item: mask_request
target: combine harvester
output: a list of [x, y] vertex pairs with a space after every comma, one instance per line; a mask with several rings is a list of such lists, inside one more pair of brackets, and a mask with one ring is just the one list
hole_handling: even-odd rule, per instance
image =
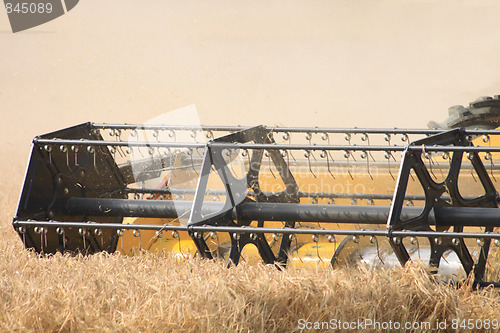
[[25, 180], [13, 225], [26, 247], [40, 253], [68, 252], [89, 254], [101, 251], [135, 254], [144, 251], [171, 253], [182, 258], [197, 255], [206, 258], [222, 257], [235, 265], [241, 260], [260, 261], [280, 267], [291, 266], [342, 265], [352, 263], [365, 263], [373, 267], [401, 265], [412, 259], [423, 259], [442, 273], [458, 272], [457, 280], [473, 273], [476, 286], [493, 285], [500, 288], [500, 232], [499, 196], [496, 189], [500, 160], [500, 131], [495, 130], [500, 119], [500, 96], [479, 99], [466, 108], [461, 106], [450, 107], [450, 116], [444, 124], [429, 123], [431, 129], [322, 128], [141, 125], [86, 123], [34, 138]]

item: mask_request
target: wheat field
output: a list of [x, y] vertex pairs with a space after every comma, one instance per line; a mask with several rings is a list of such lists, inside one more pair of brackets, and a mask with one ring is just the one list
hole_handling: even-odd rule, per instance
[[[194, 259], [178, 262], [173, 258], [145, 253], [134, 257], [104, 253], [85, 257], [81, 256], [57, 255], [42, 257], [23, 248], [22, 242], [10, 226], [23, 173], [17, 170], [10, 170], [13, 177], [1, 179], [0, 272], [0, 331], [9, 332], [269, 332], [322, 331], [338, 327], [342, 322], [353, 323], [369, 319], [381, 326], [356, 326], [355, 332], [390, 331], [422, 332], [422, 326], [397, 329], [382, 324], [427, 323], [433, 325], [447, 321], [446, 331], [452, 332], [452, 321], [472, 320], [484, 323], [500, 318], [499, 291], [491, 288], [473, 292], [470, 284], [457, 288], [438, 282], [438, 277], [429, 274], [424, 267], [416, 263], [391, 270], [373, 270], [358, 268], [311, 270], [289, 269], [281, 271], [272, 266], [240, 264], [236, 267], [227, 268], [223, 262]], [[460, 327], [457, 331], [471, 331]]]

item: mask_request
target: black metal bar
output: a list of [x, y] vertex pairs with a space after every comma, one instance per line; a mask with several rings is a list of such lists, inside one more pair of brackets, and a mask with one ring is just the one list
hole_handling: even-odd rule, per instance
[[192, 202], [188, 201], [152, 200], [109, 199], [93, 198], [71, 198], [66, 201], [64, 209], [68, 214], [76, 215], [97, 216], [110, 216], [137, 217], [176, 218], [180, 215], [191, 210]]
[[[228, 148], [233, 149], [279, 149], [302, 150], [337, 150], [342, 151], [346, 150], [353, 151], [403, 151], [405, 146], [371, 145], [344, 145], [288, 144], [248, 143], [226, 142], [212, 142], [212, 147]], [[206, 143], [180, 142], [175, 142], [157, 141], [153, 142], [141, 141], [123, 141], [101, 140], [95, 140], [81, 139], [77, 140], [67, 139], [46, 139], [37, 137], [32, 140], [35, 145], [64, 145], [87, 146], [113, 146], [146, 147], [156, 147], [185, 148], [198, 149], [206, 147]]]
[[[274, 132], [305, 133], [312, 133], [316, 134], [327, 133], [336, 133], [341, 134], [345, 133], [358, 134], [417, 134], [430, 135], [439, 133], [445, 131], [441, 129], [388, 128], [340, 128], [318, 127], [272, 127], [266, 126], [265, 128]], [[92, 126], [97, 129], [102, 129], [157, 130], [187, 130], [220, 131], [230, 132], [244, 130], [253, 126], [205, 126], [207, 125], [197, 126], [167, 125], [157, 124], [159, 125], [143, 124], [122, 124], [100, 123], [92, 123]], [[466, 130], [466, 134], [476, 135], [485, 134], [496, 135], [500, 134], [499, 130], [484, 130], [478, 129], [476, 130]]]
[[141, 147], [159, 147], [182, 148], [188, 148], [195, 149], [204, 148], [206, 144], [204, 143], [182, 142], [158, 142], [136, 141], [123, 141], [101, 140], [96, 140], [80, 139], [76, 140], [68, 139], [45, 139], [37, 137], [32, 140], [35, 145], [64, 145], [87, 146], [118, 146]]
[[[307, 150], [320, 151], [318, 150], [349, 151], [382, 151], [401, 152], [405, 150], [406, 146], [400, 145], [339, 145], [299, 144], [254, 144], [232, 143], [214, 143], [213, 146], [219, 145], [225, 148], [238, 149], [269, 149]], [[445, 145], [425, 146], [416, 145], [414, 146], [409, 146], [408, 150], [412, 151], [439, 152], [500, 152], [500, 147], [496, 146], [449, 146]]]
[[[253, 221], [259, 220], [268, 221], [289, 221], [334, 223], [386, 224], [389, 212], [389, 206], [335, 205], [312, 204], [277, 203], [245, 202], [240, 205], [241, 219]], [[192, 201], [145, 200], [117, 199], [82, 198], [71, 198], [66, 201], [65, 210], [68, 214], [94, 216], [119, 216], [165, 218], [174, 218], [191, 210]], [[447, 226], [459, 225], [464, 226], [487, 226], [500, 227], [500, 209], [494, 208], [460, 207], [434, 207], [434, 214], [430, 214], [428, 223], [432, 225]], [[219, 212], [225, 205], [221, 202], [205, 202], [203, 206], [203, 214], [208, 214]], [[402, 219], [408, 219], [420, 215], [423, 207], [404, 207], [402, 211]]]
[[102, 130], [109, 129], [139, 130], [176, 130], [183, 131], [181, 130], [204, 131], [224, 131], [222, 132], [239, 131], [245, 129], [249, 127], [241, 126], [209, 126], [203, 125], [199, 126], [193, 125], [190, 126], [186, 125], [177, 125], [155, 124], [126, 124], [96, 123], [92, 123], [93, 128]]
[[[305, 204], [285, 203], [244, 203], [241, 207], [241, 218], [249, 220], [280, 221], [303, 222], [338, 223], [384, 224], [387, 220], [388, 212], [388, 207], [384, 206], [340, 205]], [[419, 207], [407, 207], [406, 213], [410, 216], [417, 215], [421, 212]]]
[[[212, 147], [221, 147], [231, 149], [263, 149], [274, 150], [278, 149], [299, 150], [310, 150], [317, 151], [321, 150], [342, 151], [383, 151], [400, 152], [404, 151], [405, 146], [401, 145], [332, 145], [306, 144], [260, 144], [238, 143], [212, 143]], [[160, 142], [124, 141], [100, 140], [82, 140], [60, 139], [43, 139], [38, 137], [32, 140], [35, 145], [64, 145], [87, 146], [119, 146], [142, 147], [161, 147], [198, 149], [206, 147], [206, 143], [178, 142]], [[417, 145], [408, 147], [409, 151], [444, 152], [500, 152], [500, 147], [494, 146], [443, 146], [439, 145], [431, 146], [424, 146]]]
[[423, 231], [396, 231], [390, 232], [386, 230], [369, 230], [365, 229], [359, 230], [331, 229], [279, 228], [244, 227], [224, 226], [193, 226], [171, 225], [167, 224], [161, 225], [118, 224], [108, 223], [82, 222], [40, 221], [33, 221], [18, 220], [13, 222], [14, 228], [25, 227], [47, 227], [54, 228], [58, 227], [67, 228], [90, 228], [134, 230], [178, 231], [218, 232], [241, 233], [272, 234], [270, 233], [283, 234], [335, 235], [371, 236], [386, 237], [390, 236], [395, 237], [445, 237], [468, 238], [491, 239], [500, 239], [500, 233], [493, 233], [487, 232], [483, 233], [471, 232], [445, 232]]

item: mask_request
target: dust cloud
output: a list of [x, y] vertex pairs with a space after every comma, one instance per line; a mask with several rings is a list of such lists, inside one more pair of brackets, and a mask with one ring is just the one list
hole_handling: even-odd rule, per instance
[[425, 127], [429, 120], [444, 120], [448, 106], [467, 103], [482, 95], [500, 94], [500, 37], [498, 25], [499, 5], [483, 1], [234, 1], [201, 1], [115, 0], [97, 1], [85, 0], [67, 14], [51, 22], [17, 34], [11, 32], [6, 13], [0, 9], [0, 110], [2, 117], [0, 170], [16, 179], [22, 175], [28, 156], [30, 141], [34, 136], [87, 121], [141, 123], [168, 111], [192, 104], [196, 104], [202, 123], [216, 125], [267, 125], [353, 127]]

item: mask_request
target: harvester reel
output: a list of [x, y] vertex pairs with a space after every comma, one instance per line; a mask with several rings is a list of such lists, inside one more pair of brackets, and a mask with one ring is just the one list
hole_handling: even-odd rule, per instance
[[[500, 286], [498, 264], [488, 259], [499, 256], [500, 245], [498, 200], [495, 159], [499, 160], [500, 131], [488, 129], [412, 129], [334, 128], [193, 126], [104, 124], [87, 123], [37, 137], [33, 141], [30, 159], [16, 215], [13, 224], [25, 246], [41, 253], [67, 252], [88, 254], [103, 251], [131, 254], [144, 250], [193, 255], [195, 251], [201, 256], [209, 259], [222, 256], [231, 264], [238, 264], [245, 255], [259, 258], [266, 264], [307, 266], [313, 264], [339, 264], [353, 254], [361, 257], [371, 249], [376, 249], [380, 262], [385, 261], [378, 252], [391, 250], [401, 265], [416, 257], [416, 247], [425, 253], [430, 264], [438, 270], [444, 256], [454, 252], [466, 276], [474, 272], [476, 284]], [[495, 98], [479, 104], [484, 107], [498, 104]], [[197, 137], [209, 138], [209, 142], [197, 141]], [[177, 141], [190, 136], [192, 141]], [[481, 113], [481, 122], [489, 118]]]

